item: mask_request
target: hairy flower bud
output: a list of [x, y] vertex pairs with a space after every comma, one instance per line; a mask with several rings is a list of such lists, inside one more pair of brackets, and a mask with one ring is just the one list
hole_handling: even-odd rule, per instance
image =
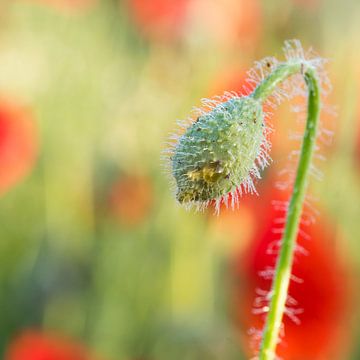
[[264, 116], [261, 102], [249, 97], [234, 97], [223, 103], [219, 103], [209, 112], [202, 115], [193, 123], [187, 129], [175, 145], [172, 157], [172, 174], [177, 184], [176, 197], [179, 202], [185, 204], [189, 203], [206, 204], [212, 200], [222, 201], [230, 193], [237, 195], [237, 191], [248, 190], [253, 191], [252, 177], [260, 177], [258, 167], [263, 168], [267, 163], [267, 144], [265, 136], [265, 129]]

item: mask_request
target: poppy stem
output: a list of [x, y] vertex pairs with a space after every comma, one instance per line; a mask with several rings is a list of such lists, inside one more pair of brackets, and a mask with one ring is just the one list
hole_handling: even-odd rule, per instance
[[279, 341], [279, 335], [281, 327], [283, 315], [285, 311], [288, 292], [299, 224], [307, 187], [312, 158], [315, 146], [320, 109], [320, 86], [314, 68], [308, 63], [299, 60], [288, 63], [284, 63], [280, 65], [256, 88], [251, 96], [255, 99], [264, 100], [273, 92], [278, 85], [288, 77], [296, 73], [303, 74], [308, 90], [307, 119], [295, 181], [288, 209], [285, 228], [281, 243], [280, 253], [278, 257], [271, 291], [269, 295], [271, 299], [268, 313], [262, 339], [259, 356], [259, 360], [274, 360], [276, 357], [276, 348]]

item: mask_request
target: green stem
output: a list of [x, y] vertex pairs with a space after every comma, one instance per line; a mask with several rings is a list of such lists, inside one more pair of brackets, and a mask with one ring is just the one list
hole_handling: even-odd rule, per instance
[[294, 186], [288, 209], [286, 223], [281, 245], [280, 253], [277, 262], [271, 292], [271, 301], [263, 335], [261, 347], [259, 356], [259, 360], [274, 360], [276, 348], [278, 342], [279, 334], [286, 303], [298, 230], [306, 190], [308, 181], [312, 157], [314, 150], [320, 110], [320, 89], [315, 71], [305, 63], [297, 62], [287, 64], [281, 64], [254, 90], [253, 97], [262, 101], [273, 92], [278, 85], [289, 76], [299, 72], [303, 73], [308, 89], [307, 122], [302, 144], [300, 157]]

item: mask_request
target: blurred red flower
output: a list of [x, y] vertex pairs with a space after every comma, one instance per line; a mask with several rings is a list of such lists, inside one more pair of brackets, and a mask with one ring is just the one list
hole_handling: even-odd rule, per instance
[[34, 330], [26, 330], [17, 336], [9, 345], [5, 355], [5, 360], [95, 360], [95, 358], [86, 350], [84, 346], [80, 344], [59, 336], [44, 333]]
[[119, 178], [119, 180], [112, 185], [109, 196], [109, 204], [112, 214], [116, 217], [118, 221], [124, 225], [128, 225], [132, 226], [137, 224], [144, 220], [144, 219], [149, 213], [152, 203], [153, 198], [151, 181], [149, 177], [137, 175], [130, 175]]
[[[239, 96], [243, 94], [248, 95], [254, 87], [249, 85], [246, 81], [248, 77], [246, 71], [242, 70], [237, 67], [230, 67], [219, 72], [211, 83], [209, 91], [209, 95], [210, 97], [218, 95], [221, 95], [225, 92], [235, 92]], [[245, 91], [244, 87], [246, 87], [250, 90]]]
[[187, 11], [189, 0], [128, 0], [128, 6], [131, 17], [137, 26], [141, 34], [145, 37], [149, 39], [163, 41], [171, 41], [177, 38], [182, 34], [187, 17]]
[[0, 195], [18, 182], [29, 173], [33, 166], [37, 155], [38, 147], [35, 124], [29, 111], [23, 108], [18, 105], [4, 100], [0, 100], [0, 187]]
[[[326, 218], [317, 219], [315, 223], [305, 224], [311, 218], [305, 216], [301, 225], [297, 241], [301, 249], [305, 249], [306, 254], [299, 250], [296, 255], [292, 273], [294, 277], [289, 287], [289, 315], [285, 315], [283, 320], [284, 331], [282, 339], [277, 349], [277, 354], [284, 360], [300, 360], [309, 359], [313, 360], [338, 359], [343, 355], [346, 332], [346, 317], [348, 313], [350, 294], [345, 269], [338, 258], [334, 248], [336, 237], [334, 229]], [[235, 258], [234, 265], [235, 282], [234, 295], [235, 316], [242, 333], [242, 339], [250, 353], [249, 336], [244, 335], [251, 329], [261, 330], [264, 326], [265, 316], [260, 310], [268, 305], [267, 296], [271, 287], [273, 269], [276, 261], [277, 243], [281, 236], [277, 230], [284, 227], [275, 220], [285, 217], [285, 211], [273, 208], [267, 201], [261, 212], [266, 215], [258, 223], [259, 227], [252, 239], [247, 250]], [[273, 198], [281, 201], [287, 199], [285, 192], [274, 191]], [[253, 345], [258, 350], [259, 342], [256, 333], [252, 335]]]
[[262, 31], [262, 12], [261, 3], [257, 0], [215, 0], [211, 1], [203, 0], [193, 0], [191, 6], [191, 27], [193, 31], [198, 32], [201, 36], [205, 36], [215, 43], [222, 47], [232, 47], [236, 45], [248, 48], [253, 48], [258, 44]]

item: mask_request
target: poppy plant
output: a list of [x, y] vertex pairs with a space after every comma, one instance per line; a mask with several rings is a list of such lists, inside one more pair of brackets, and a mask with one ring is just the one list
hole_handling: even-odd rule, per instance
[[35, 124], [29, 111], [14, 103], [2, 100], [0, 100], [0, 187], [0, 193], [1, 195], [17, 183], [30, 172], [35, 162], [38, 148]]
[[309, 177], [319, 175], [311, 161], [318, 148], [316, 145], [322, 101], [322, 95], [326, 96], [327, 75], [323, 66], [326, 61], [316, 56], [310, 51], [305, 52], [298, 40], [291, 40], [284, 43], [285, 61], [279, 62], [276, 58], [270, 57], [256, 63], [254, 69], [249, 71], [249, 81], [257, 85], [249, 96], [237, 96], [233, 94], [225, 94], [226, 101], [202, 100], [211, 108], [210, 112], [199, 111], [199, 117], [194, 121], [180, 122], [179, 126], [186, 129], [185, 133], [175, 133], [170, 139], [168, 153], [168, 162], [176, 188], [176, 200], [187, 208], [194, 206], [198, 209], [202, 209], [215, 202], [215, 208], [219, 211], [222, 203], [235, 207], [242, 192], [255, 193], [254, 180], [261, 178], [261, 172], [270, 163], [269, 152], [271, 145], [268, 140], [267, 115], [263, 105], [275, 106], [283, 100], [299, 94], [307, 98], [307, 107], [306, 128], [301, 138], [302, 143], [296, 172], [288, 175], [292, 190], [291, 199], [287, 202], [282, 220], [284, 226], [278, 244], [277, 256], [271, 268], [271, 289], [269, 288], [265, 299], [268, 303], [261, 310], [267, 314], [265, 327], [258, 331], [261, 342], [259, 352], [261, 360], [275, 360], [283, 315], [290, 314], [294, 320], [296, 312], [290, 312], [287, 305], [289, 300], [288, 289], [292, 279], [291, 271], [297, 246], [297, 236], [302, 219]]
[[[334, 246], [336, 238], [336, 233], [326, 218], [319, 218], [314, 222], [313, 215], [305, 214], [302, 219], [297, 238], [297, 248], [288, 295], [287, 306], [283, 320], [281, 339], [277, 347], [277, 355], [284, 360], [299, 360], [310, 359], [315, 360], [338, 359], [343, 350], [345, 321], [349, 302], [349, 293], [344, 268], [337, 256]], [[246, 344], [250, 343], [248, 337], [250, 331], [254, 348], [258, 348], [258, 340], [257, 335], [262, 331], [264, 324], [264, 319], [268, 310], [269, 297], [276, 259], [279, 248], [279, 240], [283, 227], [282, 221], [285, 211], [282, 207], [283, 201], [275, 201], [273, 208], [270, 204], [261, 211], [268, 216], [249, 243], [248, 249], [234, 260], [235, 275], [234, 300], [236, 317]], [[274, 192], [272, 197], [284, 199], [280, 192]], [[252, 351], [248, 346], [248, 352]]]

